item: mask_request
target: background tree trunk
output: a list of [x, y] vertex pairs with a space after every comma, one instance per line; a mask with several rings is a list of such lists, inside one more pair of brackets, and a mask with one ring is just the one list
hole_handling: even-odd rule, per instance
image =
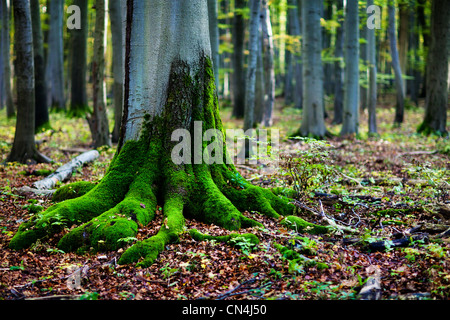
[[112, 134], [112, 142], [118, 142], [120, 134], [120, 129], [123, 107], [122, 109], [123, 101], [123, 72], [124, 68], [123, 51], [122, 12], [122, 7], [120, 1], [114, 0], [109, 0], [109, 12], [112, 38], [113, 60], [113, 72], [114, 82], [113, 86], [114, 102], [114, 128]]
[[337, 0], [336, 5], [337, 14], [337, 18], [339, 25], [336, 30], [335, 49], [335, 53], [334, 55], [336, 59], [334, 71], [335, 73], [334, 101], [334, 115], [333, 124], [341, 124], [343, 117], [343, 88], [344, 74], [342, 66], [343, 66], [343, 57], [344, 35], [344, 18], [343, 20], [344, 13], [343, 0]]
[[248, 62], [246, 83], [245, 100], [244, 127], [244, 131], [245, 131], [254, 127], [254, 118], [255, 96], [256, 71], [258, 54], [259, 26], [260, 21], [259, 16], [261, 5], [261, 0], [250, 0], [250, 24], [249, 53], [249, 57]]
[[31, 162], [48, 162], [51, 160], [37, 152], [34, 135], [35, 133], [35, 94], [33, 49], [32, 26], [30, 8], [30, 2], [26, 0], [13, 0], [14, 22], [14, 45], [16, 60], [17, 94], [17, 115], [16, 128], [13, 146], [10, 154], [7, 159], [7, 163], [15, 161], [23, 163]]
[[303, 69], [303, 113], [302, 122], [299, 130], [298, 135], [305, 136], [311, 135], [315, 137], [325, 137], [326, 131], [324, 120], [323, 93], [323, 75], [321, 54], [322, 44], [322, 35], [320, 21], [321, 8], [319, 2], [311, 0], [303, 0], [301, 9], [302, 15], [302, 30], [303, 34], [302, 45]]
[[447, 133], [446, 125], [447, 119], [448, 97], [448, 79], [449, 39], [448, 35], [450, 31], [450, 20], [447, 18], [450, 11], [450, 1], [433, 0], [432, 5], [431, 30], [431, 42], [427, 60], [426, 102], [424, 119], [418, 130], [426, 134], [433, 133], [444, 135]]
[[244, 57], [245, 24], [244, 15], [243, 17], [242, 11], [245, 7], [245, 0], [235, 0], [235, 14], [233, 20], [232, 40], [233, 44], [232, 66], [233, 66], [232, 84], [233, 112], [233, 116], [237, 118], [243, 118], [244, 116], [246, 84], [245, 80]]
[[[400, 68], [404, 75], [406, 72], [408, 64], [408, 37], [409, 29], [413, 26], [409, 27], [409, 11], [410, 13], [409, 3], [405, 2], [399, 2], [398, 6], [399, 10], [399, 18], [398, 41], [398, 49]], [[407, 86], [406, 88], [407, 81], [403, 76], [403, 94], [406, 98]]]
[[63, 27], [64, 5], [64, 0], [52, 0], [49, 7], [50, 15], [50, 19], [48, 47], [48, 51], [46, 63], [46, 77], [48, 94], [47, 92], [48, 105], [59, 110], [65, 109], [64, 81], [63, 46]]
[[105, 32], [107, 23], [106, 18], [106, 9], [108, 0], [96, 0], [96, 14], [94, 38], [94, 52], [92, 64], [93, 90], [93, 114], [87, 119], [91, 130], [94, 146], [99, 147], [105, 145], [110, 146], [111, 142], [107, 116], [106, 111], [106, 92], [104, 74], [105, 62], [106, 33]]
[[35, 88], [35, 128], [36, 132], [43, 128], [50, 128], [47, 100], [47, 96], [45, 74], [45, 64], [43, 44], [43, 38], [41, 26], [40, 9], [39, 0], [31, 0], [30, 2], [33, 36], [34, 66]]
[[2, 47], [3, 69], [3, 79], [5, 98], [7, 118], [12, 118], [15, 114], [11, 84], [11, 76], [10, 53], [10, 22], [9, 15], [10, 9], [8, 5], [6, 0], [0, 0], [2, 8], [2, 26], [1, 35]]
[[341, 131], [341, 135], [354, 134], [358, 134], [359, 120], [359, 97], [359, 35], [358, 0], [347, 0], [345, 23], [345, 85], [344, 94], [343, 117], [343, 122]]
[[78, 6], [81, 11], [80, 29], [73, 29], [69, 31], [71, 38], [71, 48], [77, 48], [71, 51], [71, 62], [72, 60], [71, 69], [71, 90], [69, 115], [77, 117], [84, 117], [89, 109], [88, 105], [86, 77], [87, 73], [87, 48], [88, 26], [88, 0], [74, 0], [73, 4]]
[[394, 122], [394, 125], [399, 126], [403, 123], [404, 117], [404, 93], [402, 71], [400, 65], [399, 56], [397, 46], [397, 36], [395, 18], [395, 7], [392, 1], [393, 0], [389, 0], [388, 9], [388, 16], [389, 22], [388, 27], [388, 31], [392, 61], [392, 66], [394, 70], [395, 77], [396, 91], [396, 110]]
[[275, 99], [275, 81], [274, 58], [274, 49], [272, 29], [270, 17], [270, 12], [267, 0], [262, 0], [261, 13], [261, 17], [263, 40], [263, 58], [264, 70], [265, 92], [263, 119], [263, 125], [267, 127], [272, 125], [272, 121]]
[[[377, 100], [377, 78], [376, 55], [376, 44], [375, 29], [371, 29], [367, 28], [366, 32], [367, 40], [366, 48], [368, 67], [368, 93], [367, 97], [368, 117], [368, 130], [369, 134], [377, 134], [376, 106]], [[367, 0], [367, 6], [373, 5], [374, 0]]]

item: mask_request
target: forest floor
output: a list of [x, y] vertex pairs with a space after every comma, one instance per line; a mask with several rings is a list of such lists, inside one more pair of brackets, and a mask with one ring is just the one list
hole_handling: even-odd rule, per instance
[[[116, 264], [121, 251], [80, 255], [62, 252], [55, 247], [58, 239], [50, 238], [26, 250], [15, 251], [8, 248], [8, 244], [22, 222], [30, 218], [34, 212], [52, 205], [51, 199], [34, 195], [19, 195], [17, 189], [42, 178], [39, 169], [54, 170], [84, 150], [89, 150], [90, 135], [86, 120], [69, 119], [57, 114], [50, 115], [54, 130], [37, 134], [40, 151], [56, 161], [52, 164], [24, 165], [15, 163], [0, 167], [0, 300], [74, 298], [111, 300], [154, 299], [296, 299], [316, 300], [356, 299], [370, 276], [379, 283], [381, 299], [425, 299], [448, 300], [450, 296], [450, 237], [444, 233], [450, 226], [449, 194], [450, 146], [448, 140], [418, 135], [414, 132], [422, 118], [423, 108], [406, 109], [404, 125], [400, 128], [392, 128], [394, 113], [390, 102], [381, 98], [378, 113], [379, 137], [367, 138], [367, 114], [361, 113], [360, 136], [351, 138], [332, 137], [324, 144], [308, 140], [283, 140], [280, 149], [298, 152], [295, 175], [278, 170], [276, 174], [266, 176], [259, 165], [244, 165], [236, 167], [244, 177], [265, 187], [290, 186], [299, 178], [302, 186], [296, 202], [305, 209], [300, 216], [307, 221], [323, 224], [321, 213], [340, 226], [355, 229], [356, 233], [338, 231], [323, 235], [300, 234], [280, 226], [276, 220], [252, 213], [245, 213], [263, 224], [265, 228], [249, 228], [240, 231], [255, 233], [261, 241], [256, 248], [245, 242], [239, 248], [213, 241], [194, 241], [186, 231], [178, 243], [169, 245], [150, 268], [140, 269], [130, 265], [121, 266]], [[102, 149], [99, 159], [75, 172], [70, 182], [85, 180], [95, 181], [101, 179], [116, 149]], [[281, 129], [282, 138], [299, 127], [301, 111], [290, 108], [277, 108], [273, 127]], [[0, 161], [5, 160], [13, 142], [14, 121], [0, 118]], [[193, 228], [212, 235], [222, 235], [230, 232], [218, 227], [187, 219], [186, 230]], [[161, 224], [162, 214], [158, 210], [157, 219], [139, 231], [138, 239], [154, 234]], [[230, 108], [223, 108], [222, 119], [226, 128], [241, 128], [241, 122], [230, 119]], [[334, 134], [339, 133], [340, 125], [331, 125], [331, 119], [327, 119], [327, 127]], [[76, 272], [81, 282], [75, 290], [69, 282]], [[297, 259], [290, 258], [289, 253], [295, 252]], [[280, 246], [293, 251], [279, 251]]]

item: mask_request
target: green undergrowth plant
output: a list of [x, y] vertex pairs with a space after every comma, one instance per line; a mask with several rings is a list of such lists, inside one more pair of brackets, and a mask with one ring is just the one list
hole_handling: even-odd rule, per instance
[[280, 154], [280, 165], [282, 170], [282, 174], [290, 186], [291, 184], [296, 193], [298, 198], [302, 196], [306, 196], [315, 191], [321, 191], [333, 184], [337, 176], [330, 158], [330, 151], [331, 145], [325, 141], [306, 137], [296, 137], [292, 138], [299, 140], [304, 144], [294, 152]]

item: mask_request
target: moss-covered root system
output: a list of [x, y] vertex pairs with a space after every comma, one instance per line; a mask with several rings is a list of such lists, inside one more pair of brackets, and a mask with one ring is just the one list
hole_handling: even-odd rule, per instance
[[[231, 230], [260, 225], [259, 223], [243, 215], [242, 211], [257, 212], [275, 218], [292, 215], [295, 209], [288, 198], [276, 195], [269, 190], [251, 185], [240, 176], [232, 164], [192, 164], [188, 162], [175, 165], [170, 154], [177, 143], [170, 140], [174, 128], [183, 128], [192, 132], [194, 121], [202, 121], [204, 131], [213, 128], [223, 131], [218, 112], [217, 100], [211, 63], [207, 57], [201, 57], [196, 66], [197, 73], [192, 72], [188, 64], [182, 61], [174, 61], [168, 85], [166, 106], [160, 115], [146, 116], [139, 140], [120, 141], [118, 150], [104, 178], [96, 185], [80, 184], [67, 187], [58, 192], [62, 197], [78, 197], [60, 202], [22, 224], [10, 243], [11, 248], [20, 249], [28, 247], [37, 240], [65, 231], [65, 235], [59, 240], [58, 247], [65, 251], [83, 251], [93, 249], [99, 251], [115, 250], [127, 245], [128, 241], [135, 238], [140, 227], [148, 224], [155, 216], [157, 204], [162, 207], [164, 217], [158, 232], [128, 248], [119, 260], [121, 264], [138, 262], [140, 266], [150, 266], [168, 243], [175, 242], [184, 228], [184, 217], [190, 217]], [[204, 141], [199, 151], [203, 154], [208, 144]]]

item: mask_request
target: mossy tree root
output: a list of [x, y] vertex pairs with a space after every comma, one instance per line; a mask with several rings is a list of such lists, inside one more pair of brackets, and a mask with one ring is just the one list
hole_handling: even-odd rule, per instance
[[[200, 164], [173, 164], [171, 152], [176, 144], [170, 139], [173, 128], [184, 128], [192, 132], [193, 123], [200, 120], [203, 124], [203, 132], [212, 127], [224, 133], [218, 112], [217, 99], [211, 62], [207, 57], [200, 57], [197, 67], [198, 71], [193, 77], [186, 62], [174, 61], [168, 86], [166, 106], [161, 115], [151, 117], [147, 114], [139, 140], [121, 141], [116, 154], [104, 178], [84, 195], [58, 203], [22, 224], [10, 243], [11, 248], [19, 249], [26, 248], [39, 239], [48, 237], [64, 230], [69, 231], [59, 241], [58, 246], [65, 251], [82, 251], [92, 248], [100, 251], [115, 250], [126, 245], [124, 239], [136, 236], [140, 225], [146, 225], [154, 219], [157, 204], [162, 206], [164, 218], [157, 234], [134, 244], [125, 251], [118, 262], [122, 264], [138, 262], [143, 267], [150, 266], [167, 244], [177, 241], [184, 228], [184, 217], [191, 217], [232, 230], [262, 225], [254, 220], [243, 215], [242, 211], [257, 212], [273, 218], [292, 215], [296, 209], [288, 198], [276, 195], [269, 190], [252, 185], [242, 178], [232, 164], [208, 164], [207, 160]], [[207, 144], [204, 140], [200, 153], [206, 149]], [[226, 155], [225, 145], [222, 153]]]

